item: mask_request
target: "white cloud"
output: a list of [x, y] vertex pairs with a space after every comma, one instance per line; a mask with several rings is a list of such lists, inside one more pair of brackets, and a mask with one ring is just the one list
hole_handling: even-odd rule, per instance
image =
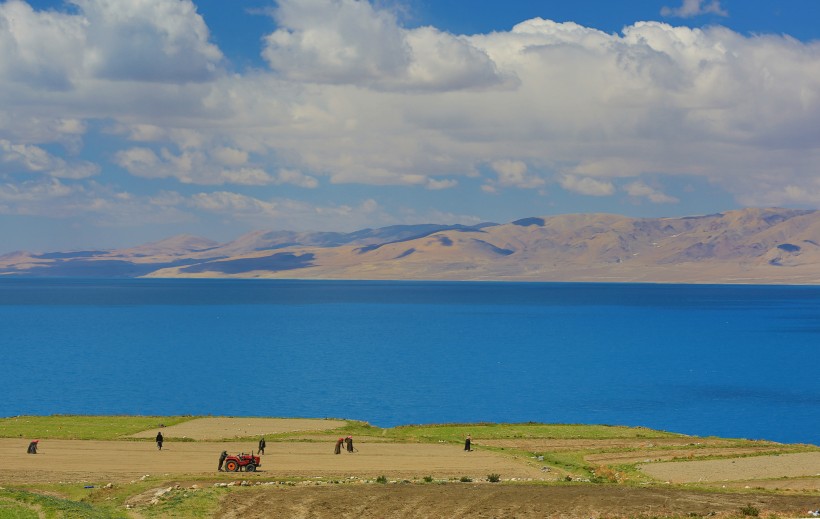
[[280, 169], [275, 178], [275, 183], [282, 184], [291, 184], [300, 187], [312, 189], [318, 187], [318, 181], [313, 177], [306, 175], [299, 171], [290, 169]]
[[497, 180], [494, 184], [501, 187], [514, 187], [524, 189], [542, 187], [545, 183], [544, 179], [536, 175], [529, 173], [527, 164], [522, 161], [516, 160], [498, 160], [491, 163], [490, 166], [497, 174]]
[[164, 206], [151, 203], [149, 199], [134, 196], [129, 193], [113, 191], [94, 182], [86, 186], [64, 183], [57, 179], [43, 179], [14, 184], [0, 184], [0, 215], [15, 215], [34, 216], [58, 219], [70, 219], [82, 226], [90, 225], [97, 227], [135, 227], [147, 224], [165, 224], [192, 220], [191, 215], [171, 205]]
[[486, 221], [486, 220], [474, 215], [454, 213], [453, 212], [436, 210], [419, 211], [408, 209], [404, 209], [401, 213], [396, 223], [415, 224], [422, 222], [445, 224], [475, 225]]
[[394, 16], [388, 11], [377, 11], [367, 1], [353, 0], [281, 0], [275, 13], [276, 21], [281, 28], [266, 37], [266, 45], [263, 55], [276, 71], [294, 80], [334, 83], [352, 83], [377, 80], [385, 75], [400, 74], [409, 60], [408, 50]]
[[760, 190], [741, 194], [738, 198], [740, 203], [751, 206], [782, 206], [799, 205], [815, 207], [820, 207], [820, 180], [814, 179], [799, 184], [773, 185], [767, 190]]
[[274, 217], [278, 216], [277, 204], [272, 202], [267, 202], [251, 197], [235, 193], [221, 191], [210, 193], [199, 193], [191, 197], [191, 205], [204, 211], [229, 214], [234, 217], [243, 218], [262, 216], [269, 217]]
[[209, 42], [209, 31], [191, 0], [130, 0], [126, 2], [119, 0], [71, 0], [80, 10], [85, 32], [84, 63], [95, 77], [116, 80], [177, 83], [182, 82], [207, 80], [213, 77], [222, 58], [221, 50]]
[[114, 133], [127, 133], [129, 140], [140, 142], [155, 142], [164, 139], [168, 137], [168, 132], [162, 127], [151, 124], [133, 124], [128, 127], [122, 126], [114, 129]]
[[263, 55], [274, 70], [289, 80], [333, 84], [349, 84], [390, 91], [441, 91], [484, 88], [503, 84], [509, 79], [500, 75], [486, 53], [472, 44], [468, 38], [455, 36], [430, 27], [408, 30], [400, 27], [391, 11], [375, 9], [367, 0], [281, 0], [275, 14], [279, 29], [266, 37]]
[[[30, 109], [30, 107], [20, 106], [19, 100], [12, 95], [5, 98], [9, 103], [0, 110], [0, 138], [23, 144], [57, 143], [67, 150], [70, 154], [75, 154], [82, 148], [82, 139], [87, 130], [87, 124], [82, 119], [48, 116], [44, 116], [41, 110]], [[8, 83], [4, 84], [0, 75], [0, 86], [8, 87]], [[0, 99], [4, 98], [0, 92]]]
[[316, 188], [319, 182], [313, 177], [292, 169], [280, 169], [275, 175], [271, 175], [262, 168], [248, 164], [248, 153], [234, 148], [218, 147], [207, 152], [196, 149], [184, 150], [176, 154], [164, 147], [158, 155], [152, 148], [142, 147], [133, 147], [116, 153], [113, 161], [135, 176], [145, 178], [174, 178], [185, 184], [217, 185], [226, 184], [257, 186], [290, 184], [305, 188]]
[[299, 230], [351, 230], [364, 228], [375, 219], [382, 221], [392, 221], [393, 217], [383, 212], [378, 203], [372, 199], [366, 199], [357, 206], [343, 205], [319, 206], [292, 199], [280, 198], [266, 200], [226, 191], [207, 193], [199, 193], [183, 201], [183, 204], [196, 209], [224, 216], [251, 224], [259, 228]]
[[222, 58], [220, 50], [208, 41], [209, 35], [206, 25], [190, 0], [69, 0], [79, 9], [76, 14], [63, 13], [52, 10], [37, 11], [21, 0], [11, 0], [0, 4], [0, 69], [5, 79], [51, 90], [70, 90], [86, 77], [120, 80], [175, 83], [206, 80], [213, 77]]
[[70, 162], [51, 154], [41, 147], [26, 144], [14, 143], [5, 139], [0, 139], [0, 173], [14, 173], [18, 172], [41, 173], [55, 178], [78, 179], [90, 177], [99, 173], [99, 166], [86, 161], [76, 161]]
[[588, 177], [580, 177], [576, 175], [563, 175], [560, 180], [560, 184], [565, 190], [588, 196], [608, 196], [613, 194], [615, 190], [614, 186], [611, 182], [598, 180]]
[[[225, 183], [241, 185], [251, 185], [258, 186], [270, 184], [274, 181], [271, 176], [261, 168], [244, 167], [237, 169], [224, 169], [219, 172], [218, 177], [221, 181], [216, 183]], [[195, 183], [204, 183], [200, 181]]]
[[426, 189], [431, 190], [441, 190], [454, 188], [458, 185], [458, 181], [451, 179], [445, 179], [437, 180], [439, 179], [427, 178]]
[[231, 147], [226, 147], [218, 147], [212, 151], [212, 157], [224, 166], [241, 166], [247, 163], [249, 158], [249, 155], [247, 151]]
[[7, 183], [0, 185], [0, 202], [6, 210], [2, 211], [7, 214], [11, 212], [9, 208], [13, 207], [17, 209], [17, 214], [39, 214], [38, 208], [56, 199], [66, 197], [77, 192], [77, 190], [62, 183], [57, 179], [46, 180], [30, 181], [18, 184]]
[[660, 191], [640, 181], [636, 181], [626, 185], [624, 189], [630, 196], [638, 198], [646, 198], [653, 203], [659, 204], [662, 203], [676, 203], [680, 201], [677, 198], [667, 195]]
[[85, 43], [85, 25], [80, 17], [63, 14], [51, 11], [36, 11], [27, 3], [20, 0], [11, 0], [0, 4], [0, 75], [8, 82], [20, 83], [51, 91], [71, 88], [72, 79], [82, 67], [82, 50]]
[[710, 13], [722, 16], [728, 16], [728, 12], [721, 7], [720, 0], [683, 0], [683, 4], [677, 8], [671, 8], [666, 6], [661, 9], [661, 16], [683, 17], [686, 18]]

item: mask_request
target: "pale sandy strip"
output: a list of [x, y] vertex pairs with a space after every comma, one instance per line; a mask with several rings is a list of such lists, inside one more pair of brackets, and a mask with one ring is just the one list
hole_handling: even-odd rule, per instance
[[806, 452], [780, 455], [758, 456], [728, 460], [712, 460], [656, 463], [640, 465], [640, 469], [654, 478], [675, 483], [728, 481], [766, 479], [784, 477], [795, 477], [814, 476], [820, 474], [820, 452]]
[[290, 432], [328, 430], [343, 427], [347, 422], [339, 420], [315, 419], [257, 418], [226, 417], [208, 417], [195, 419], [172, 426], [146, 430], [133, 435], [134, 438], [154, 438], [159, 431], [166, 438], [186, 438], [198, 440], [215, 440], [267, 435]]

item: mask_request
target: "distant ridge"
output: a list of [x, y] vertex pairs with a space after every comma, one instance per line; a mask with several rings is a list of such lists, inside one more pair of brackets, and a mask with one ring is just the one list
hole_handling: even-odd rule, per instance
[[506, 224], [486, 223], [474, 226], [425, 224], [392, 226], [349, 233], [325, 232], [255, 231], [223, 245], [204, 238], [183, 235], [127, 249], [108, 251], [54, 252], [43, 254], [17, 252], [0, 256], [0, 276], [177, 277], [468, 280], [721, 283], [820, 284], [820, 211], [771, 208], [750, 208], [709, 215], [674, 218], [633, 218], [609, 214], [577, 214], [525, 217]]

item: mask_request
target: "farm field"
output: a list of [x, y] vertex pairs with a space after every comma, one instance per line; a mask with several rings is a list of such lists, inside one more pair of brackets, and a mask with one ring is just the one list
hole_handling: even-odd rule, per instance
[[[12, 417], [0, 420], [0, 517], [405, 517], [633, 517], [639, 515], [666, 517], [721, 515], [733, 517], [754, 512], [797, 518], [820, 507], [820, 447], [734, 439], [702, 438], [640, 428], [538, 424], [470, 424], [418, 425], [381, 429], [358, 421], [269, 418], [203, 417], [53, 417]], [[220, 451], [254, 453], [263, 434], [268, 444], [257, 472], [216, 472]], [[333, 455], [336, 439], [352, 435], [357, 452]], [[40, 439], [38, 455], [25, 454], [29, 440]], [[160, 430], [166, 438], [161, 452], [152, 440]], [[473, 452], [464, 452], [463, 438], [472, 435]]]

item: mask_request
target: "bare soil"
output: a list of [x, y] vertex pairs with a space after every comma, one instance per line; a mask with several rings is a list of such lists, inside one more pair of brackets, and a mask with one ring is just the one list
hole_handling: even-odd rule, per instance
[[639, 466], [642, 471], [657, 479], [674, 483], [708, 482], [723, 481], [752, 480], [784, 477], [789, 478], [812, 476], [820, 476], [820, 452], [804, 452], [769, 456], [758, 456], [725, 460], [708, 460], [653, 463]]
[[257, 488], [230, 494], [222, 501], [217, 517], [250, 519], [268, 517], [325, 519], [430, 518], [497, 518], [533, 519], [551, 518], [584, 519], [606, 517], [648, 517], [696, 514], [701, 517], [711, 514], [740, 516], [739, 509], [750, 504], [760, 510], [762, 518], [774, 512], [781, 516], [799, 517], [818, 504], [818, 498], [809, 496], [744, 495], [713, 493], [668, 489], [619, 487], [583, 484], [566, 486], [471, 484], [449, 483], [445, 484], [365, 485], [346, 485], [311, 487]]
[[[498, 447], [519, 448], [530, 452], [605, 449], [636, 449], [673, 448], [677, 447], [686, 448], [709, 446], [710, 447], [726, 447], [736, 444], [730, 440], [711, 438], [681, 438], [655, 438], [651, 439], [643, 438], [609, 439], [525, 439], [477, 440], [482, 445]], [[782, 446], [778, 444], [763, 444], [765, 445]]]
[[259, 436], [290, 432], [328, 430], [343, 427], [347, 422], [338, 420], [316, 419], [241, 418], [227, 417], [211, 417], [195, 419], [172, 426], [144, 431], [130, 436], [136, 438], [154, 438], [158, 432], [162, 432], [164, 438], [168, 439], [179, 438], [185, 438], [197, 440], [215, 440]]
[[[146, 475], [179, 477], [212, 475], [236, 479], [232, 475], [217, 472], [218, 458], [222, 449], [232, 453], [243, 451], [248, 453], [255, 449], [255, 444], [244, 445], [236, 442], [166, 442], [161, 452], [153, 442], [135, 441], [41, 440], [38, 455], [25, 454], [28, 441], [15, 439], [0, 439], [0, 483], [93, 482], [124, 482]], [[550, 475], [528, 461], [495, 454], [488, 451], [465, 452], [458, 447], [444, 444], [372, 444], [358, 441], [356, 453], [333, 454], [334, 442], [269, 442], [258, 472], [241, 476], [256, 478], [326, 478], [355, 476], [364, 478], [382, 475], [393, 478], [420, 478], [429, 475], [439, 478], [461, 477], [484, 478], [490, 473], [502, 474], [504, 478], [549, 479]]]
[[679, 459], [719, 456], [724, 457], [736, 457], [754, 454], [762, 454], [780, 449], [749, 447], [751, 448], [725, 448], [715, 449], [711, 448], [693, 449], [651, 450], [643, 450], [614, 453], [587, 454], [584, 459], [589, 462], [599, 464], [627, 464], [634, 463], [667, 461]]

